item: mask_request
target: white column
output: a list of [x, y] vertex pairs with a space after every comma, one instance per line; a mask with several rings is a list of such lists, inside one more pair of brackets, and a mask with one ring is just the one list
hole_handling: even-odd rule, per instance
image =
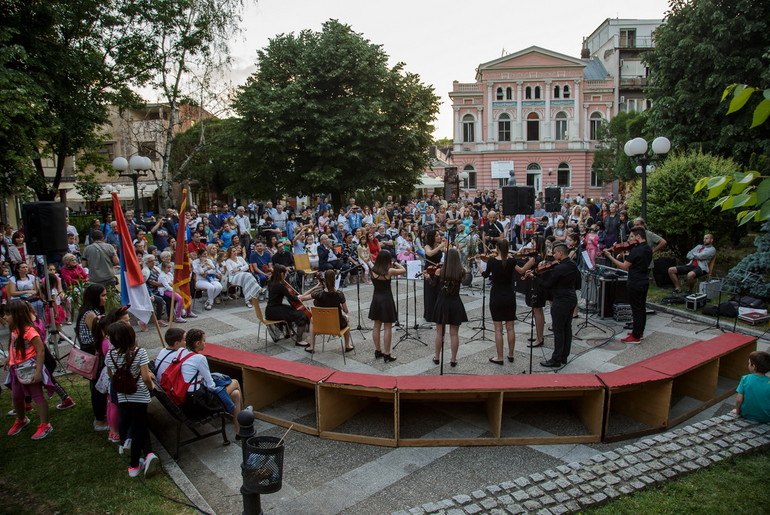
[[493, 89], [494, 87], [494, 83], [490, 81], [487, 84], [487, 96], [488, 100], [487, 105], [487, 134], [486, 141], [492, 142], [496, 141], [496, 131], [493, 130], [494, 124], [494, 117], [493, 102], [495, 98]]
[[581, 111], [580, 107], [582, 107], [580, 87], [581, 79], [575, 79], [574, 84], [572, 95], [574, 100], [574, 107], [573, 111], [575, 115], [574, 118], [573, 125], [570, 129], [570, 139], [579, 139], [577, 131], [581, 125]]
[[477, 108], [478, 131], [473, 131], [475, 132], [474, 137], [476, 143], [483, 143], [482, 130], [482, 125], [484, 118], [484, 106]]
[[459, 114], [460, 108], [459, 106], [453, 106], [454, 116], [454, 136], [453, 143], [458, 144], [462, 144], [462, 128]]
[[522, 118], [523, 116], [522, 112], [523, 96], [523, 81], [517, 81], [517, 92], [516, 96], [517, 104], [516, 113], [517, 111], [517, 116], [516, 123], [513, 124], [516, 133], [514, 139], [518, 141], [523, 141], [525, 137], [525, 122]]
[[554, 135], [552, 131], [552, 125], [551, 121], [552, 119], [550, 102], [551, 100], [551, 80], [545, 80], [544, 92], [545, 104], [544, 129], [545, 137], [541, 137], [541, 140], [549, 141], [554, 139]]

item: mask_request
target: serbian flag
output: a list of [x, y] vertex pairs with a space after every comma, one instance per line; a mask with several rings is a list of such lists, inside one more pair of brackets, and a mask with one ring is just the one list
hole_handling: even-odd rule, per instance
[[176, 251], [174, 261], [174, 291], [180, 295], [182, 299], [184, 309], [189, 309], [191, 305], [192, 301], [190, 290], [191, 270], [191, 264], [186, 236], [186, 219], [185, 215], [187, 190], [183, 188], [182, 195], [182, 202], [179, 211], [179, 220], [176, 241]]
[[120, 262], [121, 300], [122, 305], [130, 305], [128, 311], [144, 323], [148, 323], [153, 313], [153, 307], [137, 257], [134, 251], [132, 242], [120, 203], [118, 199], [117, 192], [113, 192], [113, 210], [118, 232], [120, 237], [120, 245], [119, 258]]

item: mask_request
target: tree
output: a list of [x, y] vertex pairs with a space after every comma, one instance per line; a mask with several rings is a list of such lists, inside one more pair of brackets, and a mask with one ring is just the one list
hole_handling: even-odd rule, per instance
[[439, 101], [432, 88], [421, 83], [418, 75], [405, 72], [403, 62], [389, 68], [385, 51], [345, 25], [331, 19], [324, 24], [321, 32], [303, 31], [298, 34], [281, 35], [271, 40], [266, 48], [258, 52], [258, 70], [239, 91], [234, 107], [241, 118], [237, 144], [241, 157], [235, 168], [242, 193], [267, 198], [284, 194], [306, 194], [324, 191], [339, 201], [347, 191], [378, 188], [399, 193], [411, 191], [417, 176], [428, 161], [427, 150], [432, 141], [431, 132]]
[[[4, 87], [9, 79], [14, 86], [10, 91], [14, 101], [10, 105], [4, 102], [2, 120], [9, 123], [0, 130], [0, 151], [3, 155], [3, 173], [15, 187], [25, 182], [34, 189], [39, 199], [52, 200], [61, 182], [66, 157], [75, 155], [82, 150], [98, 148], [102, 142], [97, 129], [107, 121], [108, 104], [127, 105], [137, 99], [130, 88], [148, 81], [156, 62], [156, 43], [151, 32], [168, 3], [164, 0], [48, 0], [44, 2], [29, 2], [22, 0], [6, 0], [0, 8], [0, 41], [3, 45], [2, 58], [3, 69], [0, 81]], [[52, 182], [46, 180], [43, 164], [45, 157], [54, 160], [55, 172]], [[10, 92], [3, 87], [3, 96]]]
[[647, 126], [648, 117], [646, 113], [630, 112], [620, 112], [608, 123], [601, 125], [598, 132], [599, 148], [594, 155], [593, 167], [600, 179], [604, 182], [610, 182], [616, 179], [623, 181], [635, 179], [637, 175], [635, 171], [636, 163], [623, 152], [624, 143], [636, 137], [649, 137]]
[[765, 0], [673, 0], [664, 24], [655, 33], [655, 47], [643, 57], [649, 66], [651, 81], [647, 94], [653, 103], [650, 119], [654, 134], [668, 136], [674, 149], [701, 149], [705, 152], [730, 157], [745, 165], [753, 153], [770, 154], [770, 126], [766, 125], [750, 130], [751, 113], [747, 111], [724, 116], [728, 106], [719, 104], [720, 95], [726, 85], [738, 82], [764, 87], [770, 86], [770, 3]]
[[[682, 258], [695, 244], [701, 242], [704, 232], [712, 232], [719, 239], [729, 238], [734, 241], [739, 240], [743, 232], [735, 229], [734, 219], [731, 215], [714, 209], [713, 202], [702, 196], [692, 194], [694, 186], [701, 178], [710, 176], [714, 170], [722, 170], [726, 173], [737, 173], [741, 167], [731, 160], [694, 151], [685, 153], [677, 153], [668, 157], [665, 162], [648, 174], [647, 208], [649, 221], [654, 231], [662, 234], [675, 254]], [[640, 190], [637, 183], [630, 193], [628, 199], [629, 210], [633, 216], [639, 214], [641, 205]]]
[[229, 118], [227, 119], [214, 119], [198, 124], [184, 132], [175, 135], [171, 145], [172, 149], [169, 164], [169, 168], [173, 171], [171, 178], [176, 181], [191, 180], [196, 180], [202, 188], [223, 192], [240, 195], [238, 177], [232, 174], [233, 147], [232, 142], [238, 126], [237, 120]]

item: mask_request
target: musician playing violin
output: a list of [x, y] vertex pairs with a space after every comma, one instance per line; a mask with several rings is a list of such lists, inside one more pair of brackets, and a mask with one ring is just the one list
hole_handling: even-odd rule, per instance
[[606, 248], [603, 254], [619, 268], [628, 271], [627, 292], [632, 313], [633, 329], [621, 341], [627, 343], [639, 343], [642, 339], [646, 324], [646, 300], [649, 287], [649, 266], [652, 261], [653, 251], [647, 242], [646, 230], [642, 227], [633, 227], [629, 242], [637, 242], [635, 246], [625, 253], [625, 261], [620, 261]]
[[[426, 267], [435, 266], [442, 262], [443, 255], [447, 248], [447, 241], [443, 240], [440, 231], [432, 230], [427, 233], [426, 240], [424, 247]], [[424, 319], [428, 322], [433, 322], [433, 314], [438, 293], [438, 280], [433, 276], [425, 277], [424, 286]]]
[[[553, 302], [551, 307], [552, 325], [554, 336], [554, 350], [552, 356], [549, 360], [541, 362], [541, 366], [552, 368], [556, 368], [566, 365], [570, 353], [572, 338], [572, 313], [577, 304], [577, 297], [575, 291], [575, 283], [579, 274], [576, 263], [569, 258], [567, 246], [558, 244], [553, 247], [553, 255], [558, 264], [552, 268], [550, 274], [543, 275], [541, 280], [543, 288], [549, 291]], [[529, 270], [526, 275], [535, 276], [534, 270]]]
[[[309, 343], [303, 340], [304, 334], [309, 325], [312, 332], [311, 322], [308, 309], [302, 306], [302, 302], [312, 299], [312, 290], [302, 295], [298, 295], [286, 282], [287, 269], [284, 265], [275, 264], [267, 286], [269, 294], [265, 315], [268, 320], [282, 320], [296, 325], [296, 340], [295, 345], [301, 347], [308, 347]], [[282, 303], [285, 298], [291, 305]], [[319, 283], [316, 288], [323, 286]]]
[[[547, 299], [546, 291], [542, 287], [542, 281], [538, 281], [533, 278], [527, 279], [527, 286], [525, 294], [525, 304], [532, 309], [532, 312], [536, 334], [536, 340], [527, 346], [531, 348], [544, 346], [544, 336], [545, 320], [544, 309]], [[535, 252], [523, 266], [524, 270], [530, 269], [537, 265], [545, 265], [547, 256], [545, 238], [541, 235], [536, 234], [532, 241], [533, 247], [531, 250]]]

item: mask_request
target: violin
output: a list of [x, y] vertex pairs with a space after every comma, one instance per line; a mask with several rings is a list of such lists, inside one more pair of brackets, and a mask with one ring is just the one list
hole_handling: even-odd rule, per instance
[[526, 279], [533, 276], [541, 275], [551, 270], [557, 266], [560, 262], [555, 260], [554, 261], [544, 264], [538, 266], [534, 269], [528, 270], [525, 275], [522, 276], [522, 280]]
[[508, 256], [514, 258], [526, 258], [537, 257], [539, 254], [537, 250], [533, 248], [526, 248], [519, 251]]
[[[298, 297], [296, 301], [290, 301], [291, 306], [295, 309], [303, 312], [309, 321], [312, 319], [312, 314], [310, 310], [309, 310]], [[299, 297], [299, 295], [286, 280], [282, 280], [282, 282], [292, 296]]]
[[486, 254], [479, 254], [475, 257], [485, 262], [488, 262], [489, 260], [490, 259], [498, 256], [498, 252], [495, 250]]
[[442, 262], [435, 265], [431, 265], [426, 267], [422, 272], [418, 272], [415, 276], [415, 278], [423, 277], [427, 277], [433, 275], [437, 275], [439, 271], [443, 265], [443, 262]]
[[640, 245], [640, 242], [636, 240], [631, 240], [626, 242], [620, 242], [605, 250], [612, 253], [620, 253], [628, 251]]

